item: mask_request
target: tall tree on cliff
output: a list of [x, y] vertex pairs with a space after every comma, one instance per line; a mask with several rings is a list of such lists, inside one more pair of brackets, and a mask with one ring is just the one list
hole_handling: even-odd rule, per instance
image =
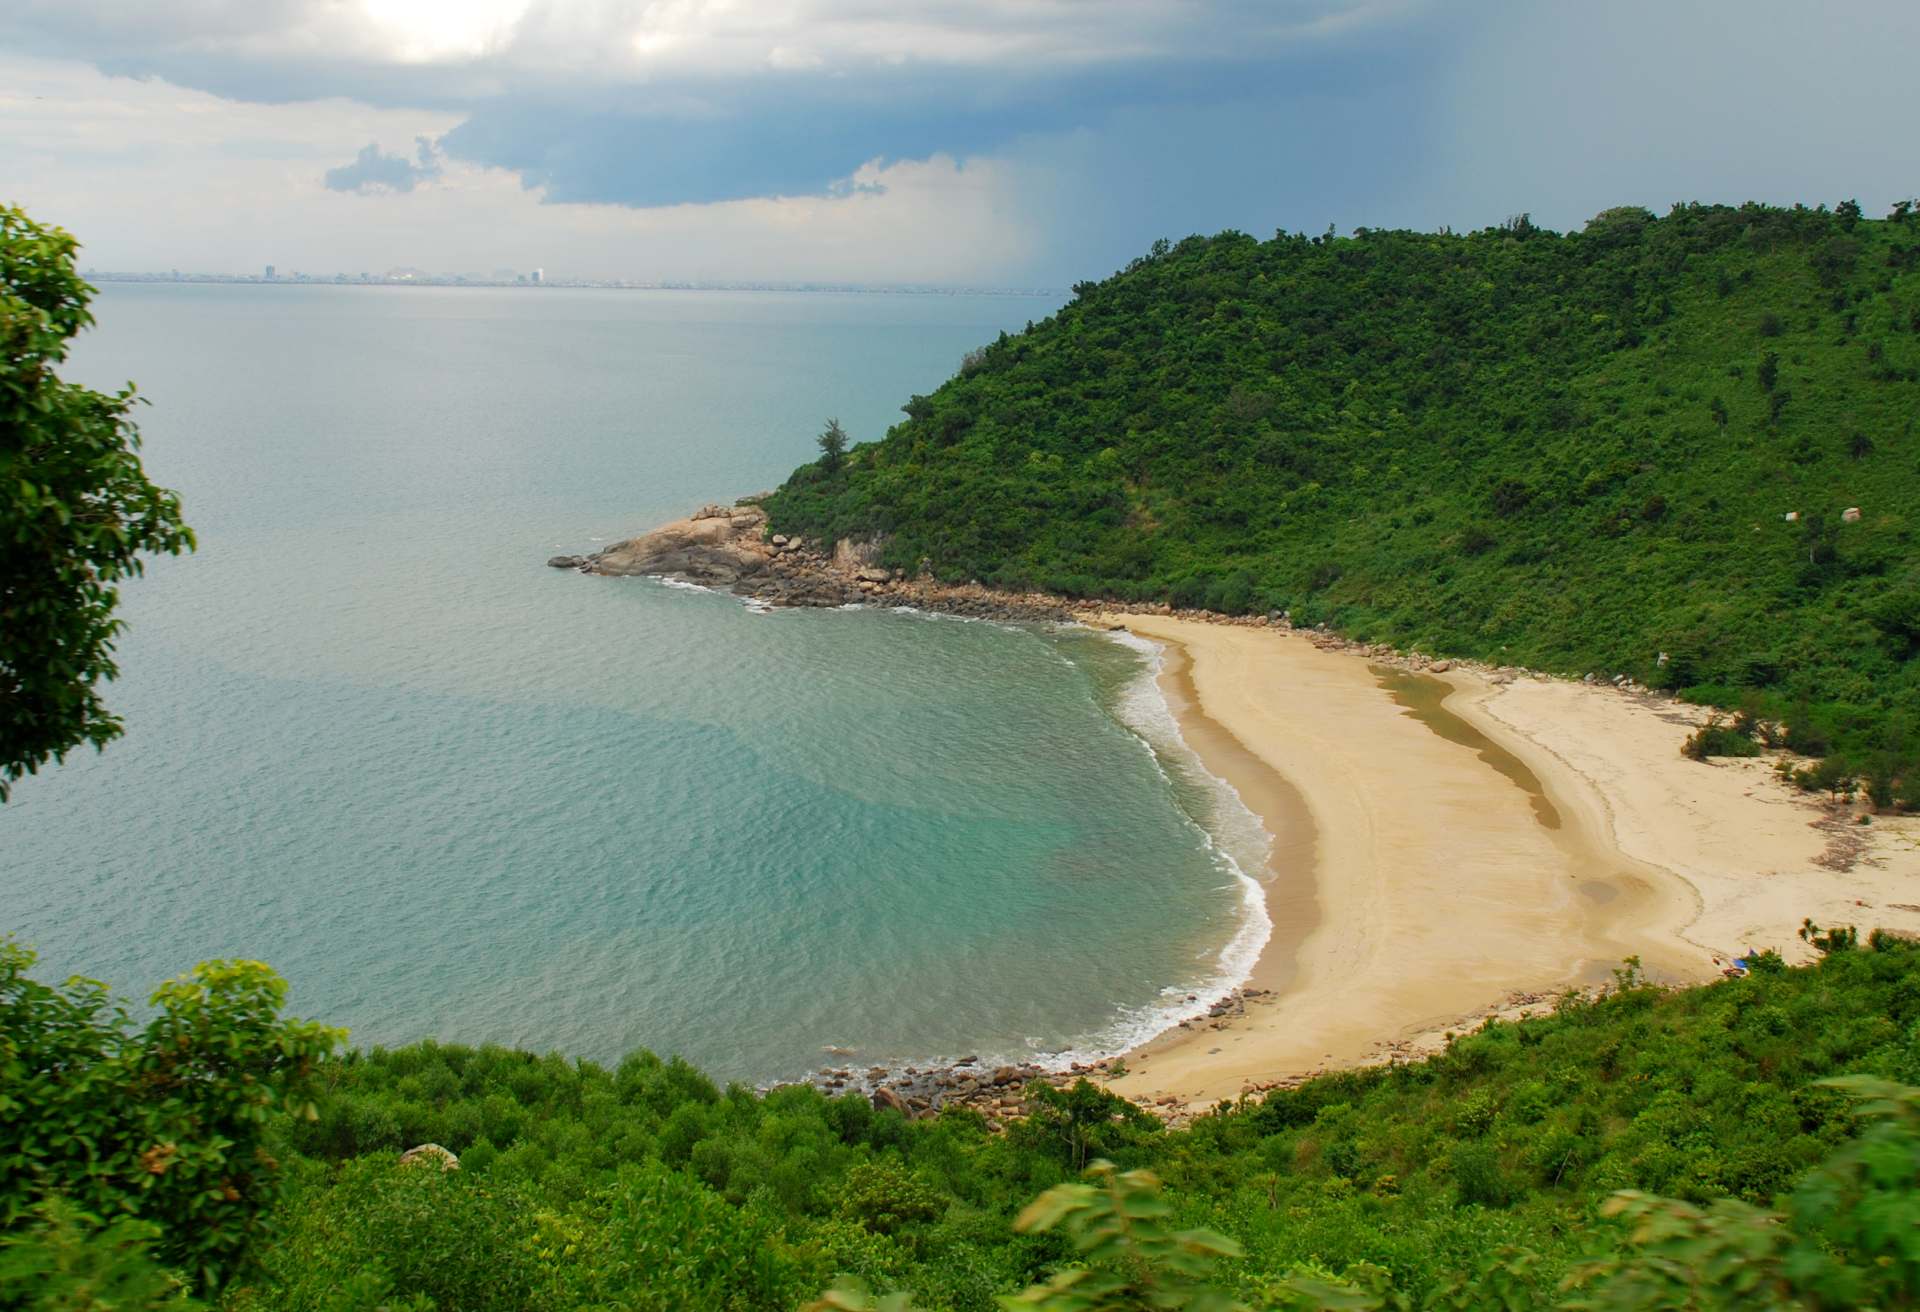
[[822, 463], [829, 473], [838, 468], [849, 444], [848, 436], [837, 418], [829, 418], [826, 427], [816, 440], [822, 454]]
[[16, 208], [0, 207], [0, 802], [6, 799], [11, 782], [86, 742], [101, 748], [123, 730], [100, 698], [101, 684], [117, 675], [112, 649], [123, 622], [114, 617], [119, 579], [142, 572], [141, 554], [192, 550], [194, 536], [181, 520], [177, 497], [149, 482], [136, 455], [140, 438], [129, 416], [136, 399], [131, 385], [110, 396], [61, 380], [53, 370], [66, 359], [70, 338], [93, 322], [87, 306], [93, 291], [74, 271], [75, 239], [64, 231], [36, 223]]

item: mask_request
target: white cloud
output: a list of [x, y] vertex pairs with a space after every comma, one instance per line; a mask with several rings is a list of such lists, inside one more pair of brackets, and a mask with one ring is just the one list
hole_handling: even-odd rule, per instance
[[[1788, 0], [1622, 0], [1599, 6], [1492, 0], [1449, 6], [1438, 0], [144, 0], [0, 0], [0, 48], [37, 55], [0, 58], [0, 172], [12, 195], [76, 229], [103, 266], [487, 270], [508, 265], [611, 276], [1060, 283], [1109, 271], [1156, 237], [1217, 230], [1485, 223], [1522, 209], [1562, 227], [1612, 203], [1708, 199], [1885, 203], [1920, 175], [1906, 104], [1920, 25], [1914, 0], [1865, 0], [1837, 9]], [[56, 57], [175, 84], [113, 80]], [[370, 195], [327, 192], [326, 173]]]
[[[437, 103], [450, 89], [535, 81], [620, 81], [636, 75], [706, 78], [746, 74], [769, 68], [847, 70], [908, 65], [1046, 75], [1109, 64], [1180, 59], [1243, 59], [1251, 53], [1340, 36], [1427, 8], [1433, 0], [190, 0], [149, 0], [131, 8], [119, 0], [19, 0], [0, 18], [0, 36], [17, 50], [101, 59], [117, 69], [155, 72], [189, 84], [245, 83], [248, 65], [264, 71], [293, 59], [323, 80], [327, 70], [387, 103]], [[263, 98], [300, 92], [260, 85]], [[430, 76], [437, 69], [458, 75], [444, 82]]]
[[391, 57], [405, 63], [479, 58], [509, 45], [516, 24], [526, 13], [532, 0], [359, 0], [359, 10], [376, 36], [373, 45], [391, 52]]
[[461, 273], [544, 266], [551, 275], [673, 279], [987, 283], [1018, 275], [1038, 253], [1037, 237], [1020, 212], [1021, 171], [993, 160], [869, 163], [855, 172], [843, 198], [764, 199], [640, 210], [611, 206], [545, 204], [508, 172], [450, 163], [405, 194], [342, 194], [323, 185], [328, 169], [372, 140], [406, 153], [417, 136], [437, 136], [453, 125], [451, 115], [375, 109], [339, 100], [298, 106], [245, 106], [159, 82], [110, 79], [78, 64], [6, 58], [0, 71], [0, 175], [9, 179], [9, 199], [82, 237], [84, 263], [107, 270], [181, 269], [249, 273], [268, 263], [314, 273], [381, 271], [398, 265]]

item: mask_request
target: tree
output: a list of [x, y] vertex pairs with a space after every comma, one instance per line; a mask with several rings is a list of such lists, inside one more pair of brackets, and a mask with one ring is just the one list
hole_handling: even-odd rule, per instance
[[129, 417], [136, 400], [131, 385], [110, 396], [62, 381], [55, 373], [76, 333], [93, 322], [87, 306], [92, 290], [74, 272], [75, 239], [62, 230], [35, 223], [17, 208], [0, 207], [0, 802], [6, 799], [10, 783], [85, 742], [100, 748], [122, 732], [121, 722], [102, 704], [98, 687], [118, 673], [111, 652], [123, 623], [114, 617], [118, 580], [142, 572], [141, 553], [177, 554], [194, 546], [191, 532], [181, 521], [177, 497], [148, 482], [137, 456], [138, 433]]
[[158, 1227], [157, 1254], [205, 1288], [216, 1287], [230, 1274], [262, 1231], [281, 1186], [281, 1164], [267, 1151], [271, 1122], [291, 1105], [304, 1107], [303, 1082], [345, 1036], [343, 1031], [280, 1016], [286, 985], [258, 961], [210, 961], [153, 993], [150, 1018], [140, 1029], [101, 983], [77, 978], [55, 988], [27, 978], [35, 954], [9, 939], [0, 937], [0, 1227], [13, 1228], [59, 1198], [98, 1218], [135, 1216]]
[[1016, 1140], [1027, 1147], [1045, 1147], [1058, 1152], [1078, 1171], [1086, 1167], [1089, 1159], [1122, 1148], [1140, 1136], [1157, 1132], [1160, 1124], [1136, 1104], [1082, 1078], [1063, 1091], [1041, 1081], [1030, 1084], [1025, 1091], [1029, 1104], [1029, 1116], [1017, 1126]]
[[848, 437], [837, 418], [830, 418], [825, 428], [815, 441], [822, 453], [822, 461], [829, 472], [839, 468], [848, 446]]

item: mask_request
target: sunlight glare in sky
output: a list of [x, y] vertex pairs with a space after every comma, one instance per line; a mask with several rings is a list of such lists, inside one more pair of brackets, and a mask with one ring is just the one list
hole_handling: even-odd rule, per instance
[[409, 62], [480, 55], [501, 41], [511, 26], [529, 9], [532, 0], [360, 0], [361, 9], [395, 42], [395, 54]]

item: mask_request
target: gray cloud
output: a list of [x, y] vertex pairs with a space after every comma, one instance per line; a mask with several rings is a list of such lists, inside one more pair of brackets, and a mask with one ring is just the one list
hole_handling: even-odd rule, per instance
[[376, 142], [367, 144], [351, 163], [328, 170], [324, 176], [324, 185], [331, 190], [365, 195], [412, 192], [419, 183], [429, 182], [440, 176], [442, 167], [434, 142], [425, 137], [416, 139], [416, 154], [414, 159], [382, 152]]
[[[424, 58], [400, 48], [406, 38], [334, 0], [151, 0], [129, 27], [116, 0], [27, 0], [0, 18], [0, 45], [85, 58], [109, 73], [154, 77], [242, 101], [277, 103], [338, 96], [377, 106], [453, 111], [466, 120], [439, 143], [451, 159], [512, 170], [549, 200], [649, 207], [763, 197], [846, 195], [851, 174], [867, 162], [991, 155], [1026, 137], [1099, 128], [1118, 113], [1285, 98], [1329, 80], [1388, 78], [1433, 0], [807, 0], [770, 4], [660, 6], [643, 0], [536, 0], [470, 45]], [[329, 186], [409, 188], [393, 157], [362, 156]], [[1373, 34], [1398, 31], [1384, 59]]]
[[[681, 232], [676, 207], [736, 201], [806, 215], [808, 240], [854, 264], [834, 243], [857, 231], [866, 250], [885, 229], [870, 203], [898, 163], [944, 159], [943, 168], [907, 172], [924, 189], [886, 211], [934, 227], [932, 248], [993, 250], [1010, 275], [1066, 281], [1111, 270], [1157, 237], [1196, 231], [1479, 225], [1520, 211], [1565, 228], [1610, 205], [1698, 199], [1889, 203], [1920, 180], [1920, 149], [1903, 99], [1920, 45], [1920, 10], [1909, 0], [1855, 0], [1837, 9], [1791, 0], [1620, 0], [1600, 7], [1521, 0], [556, 0], [474, 0], [430, 6], [435, 24], [406, 19], [407, 5], [308, 0], [15, 0], [0, 4], [0, 50], [80, 59], [108, 73], [205, 91], [283, 124], [354, 121], [330, 138], [299, 136], [301, 158], [341, 159], [354, 144], [428, 131], [439, 153], [409, 158], [370, 148], [326, 178], [336, 192], [411, 191], [407, 204], [359, 208], [371, 223], [402, 224], [476, 204], [483, 181], [524, 227], [556, 231], [587, 222]], [[125, 137], [103, 118], [84, 146], [98, 169]], [[19, 131], [10, 146], [30, 158], [45, 132]], [[46, 155], [45, 169], [80, 168], [72, 151]], [[715, 256], [698, 268], [718, 271], [739, 261]], [[982, 204], [941, 204], [936, 189]]]

